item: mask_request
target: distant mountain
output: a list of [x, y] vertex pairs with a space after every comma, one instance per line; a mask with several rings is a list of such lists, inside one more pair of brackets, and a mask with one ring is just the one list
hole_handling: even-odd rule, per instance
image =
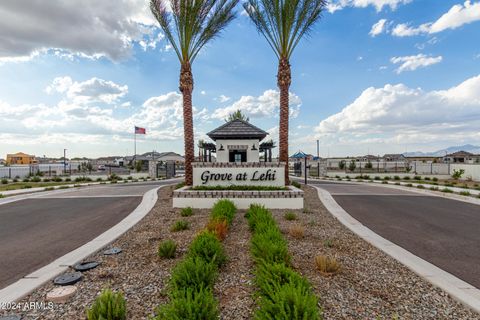
[[446, 155], [444, 154], [448, 154], [459, 151], [464, 151], [469, 152], [475, 154], [480, 154], [480, 146], [476, 146], [469, 144], [465, 144], [467, 145], [458, 146], [454, 146], [444, 149], [433, 152], [423, 152], [419, 151], [411, 152], [404, 153], [403, 155], [407, 157], [411, 157], [416, 156], [414, 157], [424, 156], [428, 157], [429, 156], [440, 157]]

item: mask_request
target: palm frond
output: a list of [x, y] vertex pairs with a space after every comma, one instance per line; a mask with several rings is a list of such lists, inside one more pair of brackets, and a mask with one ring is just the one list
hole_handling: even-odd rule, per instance
[[247, 0], [243, 5], [246, 11], [259, 32], [265, 37], [268, 43], [272, 48], [279, 59], [284, 58], [290, 59], [291, 55], [301, 39], [310, 33], [313, 26], [320, 18], [323, 10], [326, 4], [326, 0]]
[[[236, 16], [234, 9], [240, 0], [150, 0], [150, 7], [153, 14], [158, 21], [168, 40], [174, 49], [179, 59], [182, 63], [193, 62], [202, 48], [210, 41], [219, 36], [221, 32]], [[167, 10], [170, 5], [171, 11]]]

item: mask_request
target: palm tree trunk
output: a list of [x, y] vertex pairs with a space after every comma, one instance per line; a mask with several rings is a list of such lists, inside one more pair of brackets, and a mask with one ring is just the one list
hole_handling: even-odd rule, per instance
[[184, 130], [185, 161], [185, 184], [189, 186], [193, 185], [193, 174], [192, 163], [194, 160], [194, 138], [193, 121], [192, 102], [193, 80], [193, 76], [191, 70], [191, 66], [189, 62], [185, 63], [182, 63], [181, 68], [179, 89], [183, 96], [183, 108]]
[[279, 136], [279, 161], [285, 163], [285, 181], [286, 185], [289, 185], [289, 164], [288, 166], [289, 150], [289, 106], [289, 90], [291, 83], [291, 70], [289, 62], [287, 58], [281, 58], [279, 62], [277, 78], [277, 84], [279, 88], [280, 92], [280, 113]]

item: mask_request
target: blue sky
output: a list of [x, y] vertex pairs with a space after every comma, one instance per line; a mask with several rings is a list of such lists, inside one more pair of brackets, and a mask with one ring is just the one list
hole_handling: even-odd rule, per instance
[[[480, 145], [480, 1], [438, 0], [338, 0], [330, 3], [309, 38], [303, 40], [292, 57], [292, 66], [290, 151], [316, 152], [316, 139], [320, 140], [321, 156], [329, 156], [393, 153], [418, 150], [429, 151], [467, 143]], [[181, 111], [181, 97], [178, 92], [178, 62], [148, 10], [146, 0], [101, 1], [85, 0], [73, 2], [54, 0], [48, 2], [19, 0], [0, 3], [0, 69], [0, 155], [21, 151], [38, 155], [61, 156], [65, 147], [71, 156], [125, 155], [133, 152], [133, 125], [146, 127], [148, 135], [139, 137], [136, 151], [175, 151], [183, 154], [183, 135]], [[220, 125], [227, 113], [238, 108], [248, 114], [254, 124], [270, 132], [273, 139], [278, 140], [278, 94], [276, 86], [276, 62], [274, 54], [239, 7], [238, 17], [219, 38], [205, 48], [193, 65], [195, 83], [194, 98], [196, 139], [205, 138], [205, 133]]]

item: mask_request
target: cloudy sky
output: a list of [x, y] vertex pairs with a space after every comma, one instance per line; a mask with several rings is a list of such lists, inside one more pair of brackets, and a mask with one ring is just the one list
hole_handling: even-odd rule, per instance
[[[331, 0], [310, 38], [301, 43], [292, 57], [293, 81], [291, 89], [291, 133], [290, 151], [316, 152], [316, 139], [320, 140], [321, 156], [378, 154], [419, 150], [428, 151], [465, 143], [480, 144], [480, 0]], [[145, 127], [148, 135], [139, 137], [137, 147], [139, 153], [154, 150], [183, 152], [182, 106], [178, 86], [178, 61], [149, 12], [146, 0], [7, 0], [0, 3], [0, 159], [6, 154], [21, 151], [42, 156], [61, 156], [65, 147], [71, 156], [125, 155], [133, 153], [133, 125]], [[193, 66], [195, 80], [194, 117], [196, 139], [205, 138], [205, 133], [221, 124], [228, 113], [238, 109], [249, 115], [252, 123], [269, 131], [274, 139], [278, 139], [278, 92], [276, 86], [276, 63], [274, 54], [239, 7], [238, 17], [220, 37], [203, 50]]]

